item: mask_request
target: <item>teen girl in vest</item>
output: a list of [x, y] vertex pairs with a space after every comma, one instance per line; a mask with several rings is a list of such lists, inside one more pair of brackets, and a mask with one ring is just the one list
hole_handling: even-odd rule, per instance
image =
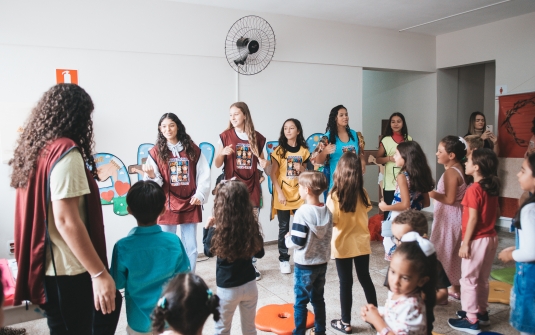
[[511, 298], [510, 324], [524, 335], [535, 334], [535, 308], [535, 290], [532, 289], [535, 285], [535, 245], [533, 241], [535, 237], [535, 194], [535, 161], [535, 153], [532, 153], [524, 159], [521, 170], [517, 175], [520, 186], [523, 190], [532, 194], [521, 206], [515, 217], [516, 237], [516, 247], [509, 247], [500, 252], [499, 258], [505, 262], [516, 261], [516, 270]]
[[329, 178], [329, 191], [333, 186], [333, 182], [334, 172], [340, 159], [345, 152], [351, 151], [357, 154], [360, 158], [363, 172], [365, 172], [366, 162], [361, 154], [364, 149], [364, 140], [361, 134], [356, 132], [349, 127], [349, 118], [347, 109], [342, 105], [338, 105], [332, 109], [329, 115], [328, 123], [326, 128], [326, 132], [323, 136], [327, 138], [328, 143], [321, 152], [318, 152], [312, 159], [314, 164], [325, 164], [329, 171], [325, 171]]
[[500, 181], [497, 175], [498, 169], [498, 158], [492, 150], [484, 148], [473, 151], [465, 165], [466, 174], [474, 177], [474, 182], [467, 188], [462, 203], [463, 207], [462, 220], [462, 244], [457, 255], [462, 258], [461, 265], [461, 299], [462, 311], [457, 312], [458, 318], [450, 318], [447, 323], [454, 329], [465, 332], [476, 334], [480, 332], [480, 325], [490, 325], [488, 314], [489, 278], [498, 245], [498, 240], [495, 223], [499, 216], [499, 205], [498, 200], [500, 189]]
[[19, 138], [13, 157], [9, 163], [12, 167], [11, 184], [16, 190], [15, 231], [15, 255], [19, 268], [16, 285], [14, 304], [19, 306], [25, 299], [45, 310], [49, 329], [52, 334], [114, 334], [120, 313], [122, 299], [108, 270], [102, 211], [98, 186], [96, 182], [98, 178], [96, 165], [92, 155], [94, 150], [93, 133], [91, 116], [94, 108], [91, 98], [81, 87], [73, 84], [58, 84], [46, 92], [31, 113]]
[[207, 202], [210, 189], [210, 168], [206, 159], [200, 149], [186, 132], [185, 127], [177, 116], [172, 113], [166, 113], [160, 119], [158, 126], [158, 132], [156, 144], [149, 152], [147, 162], [143, 165], [144, 179], [154, 181], [161, 186], [166, 194], [166, 201], [165, 212], [159, 217], [157, 222], [165, 232], [176, 233], [177, 225], [181, 227], [181, 240], [185, 248], [190, 262], [191, 270], [194, 274], [198, 255], [197, 246], [197, 224], [202, 221], [202, 210], [201, 205]]
[[[394, 198], [391, 205], [387, 205], [384, 200], [379, 203], [379, 208], [383, 211], [390, 211], [388, 219], [391, 226], [391, 221], [401, 212], [410, 208], [419, 210], [430, 205], [429, 192], [434, 189], [435, 184], [425, 155], [419, 144], [414, 141], [400, 143], [397, 147], [393, 158], [395, 162], [396, 166], [400, 168], [400, 172], [396, 178], [396, 189], [394, 194]], [[385, 250], [385, 259], [389, 260], [391, 251], [395, 244], [388, 238], [384, 238], [383, 243]], [[383, 226], [383, 236], [393, 236], [384, 232], [390, 230], [390, 227]]]
[[[385, 133], [380, 142], [376, 160], [376, 164], [382, 164], [385, 166], [385, 170], [383, 182], [383, 199], [386, 204], [392, 204], [396, 187], [396, 180], [398, 173], [399, 175], [400, 168], [396, 166], [393, 156], [394, 156], [398, 144], [407, 141], [412, 141], [412, 138], [408, 134], [408, 128], [403, 114], [396, 112], [390, 116], [389, 123], [386, 128]], [[389, 211], [384, 211], [384, 220], [388, 219]]]
[[310, 155], [306, 142], [304, 138], [301, 123], [297, 120], [292, 118], [285, 121], [280, 131], [279, 146], [271, 153], [272, 161], [271, 176], [273, 184], [272, 211], [271, 220], [276, 213], [279, 223], [278, 246], [280, 267], [281, 273], [291, 273], [288, 250], [285, 244], [285, 236], [289, 231], [290, 218], [291, 212], [295, 212], [304, 202], [299, 193], [299, 185], [298, 180], [300, 173], [304, 171]]
[[449, 295], [458, 300], [460, 296], [461, 260], [457, 253], [461, 245], [462, 238], [461, 233], [462, 209], [461, 203], [467, 187], [464, 176], [464, 167], [463, 163], [466, 159], [467, 145], [463, 138], [455, 136], [445, 136], [438, 145], [438, 149], [436, 154], [438, 163], [444, 165], [445, 171], [438, 182], [437, 190], [429, 192], [429, 196], [436, 200], [434, 207], [434, 217], [430, 241], [434, 244], [437, 253], [437, 257], [442, 264], [450, 282], [452, 285], [449, 290]]

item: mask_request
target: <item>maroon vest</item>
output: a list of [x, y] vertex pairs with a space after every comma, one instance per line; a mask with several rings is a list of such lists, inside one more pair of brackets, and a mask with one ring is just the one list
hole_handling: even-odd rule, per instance
[[[29, 178], [27, 186], [16, 190], [15, 224], [15, 255], [18, 265], [18, 273], [14, 301], [14, 305], [20, 305], [23, 300], [28, 300], [35, 304], [44, 304], [46, 301], [44, 285], [44, 280], [46, 268], [46, 248], [50, 248], [45, 237], [47, 228], [48, 200], [50, 198], [49, 177], [56, 163], [65, 155], [72, 150], [79, 150], [75, 142], [67, 138], [60, 138], [46, 146], [41, 152], [34, 172]], [[91, 193], [85, 196], [87, 220], [86, 227], [92, 243], [101, 260], [107, 268], [107, 260], [102, 211], [98, 186], [90, 171], [86, 169], [86, 174]]]
[[[249, 142], [246, 140], [241, 140], [236, 134], [235, 129], [229, 129], [220, 134], [221, 139], [224, 147], [231, 145], [234, 151], [232, 154], [224, 156], [224, 173], [227, 180], [235, 177], [245, 183], [248, 188], [253, 206], [258, 207], [260, 206], [260, 192], [261, 194], [259, 179], [257, 171], [258, 158], [252, 153]], [[259, 154], [262, 152], [266, 139], [258, 132], [256, 132], [257, 146]]]
[[202, 222], [202, 208], [198, 205], [191, 205], [190, 200], [194, 196], [197, 189], [196, 181], [197, 173], [196, 168], [201, 152], [200, 148], [192, 142], [191, 143], [195, 153], [195, 160], [190, 160], [187, 155], [185, 150], [179, 151], [179, 157], [174, 157], [172, 152], [168, 149], [168, 162], [164, 162], [159, 158], [158, 149], [155, 145], [149, 153], [157, 165], [163, 180], [162, 187], [166, 195], [166, 212], [158, 218], [158, 224], [171, 224], [194, 223]]

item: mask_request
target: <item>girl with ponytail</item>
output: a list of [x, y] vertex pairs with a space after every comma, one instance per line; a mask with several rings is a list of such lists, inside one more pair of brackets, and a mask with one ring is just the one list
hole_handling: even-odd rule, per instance
[[480, 324], [489, 325], [488, 310], [489, 278], [493, 261], [496, 254], [498, 243], [497, 233], [495, 229], [495, 223], [499, 215], [499, 208], [498, 199], [500, 188], [500, 182], [497, 175], [498, 167], [498, 159], [495, 153], [489, 149], [479, 149], [472, 152], [466, 163], [466, 174], [474, 177], [474, 183], [469, 186], [462, 201], [463, 208], [462, 219], [462, 245], [459, 251], [459, 255], [462, 259], [461, 264], [461, 297], [462, 311], [457, 312], [458, 318], [449, 319], [448, 324], [454, 329], [475, 334], [480, 332]]
[[[173, 278], [166, 287], [153, 312], [152, 318], [153, 322], [153, 331], [155, 334], [170, 335], [195, 335], [202, 334], [202, 330], [205, 322], [210, 314], [213, 314], [213, 319], [217, 322], [220, 316], [219, 308], [219, 297], [212, 292], [201, 277], [190, 273], [185, 274], [180, 274]], [[169, 325], [169, 329], [163, 333], [166, 323]]]
[[[436, 154], [438, 163], [444, 165], [445, 170], [438, 183], [436, 191], [429, 192], [429, 197], [435, 199], [434, 214], [434, 218], [430, 240], [435, 246], [438, 260], [442, 263], [449, 280], [452, 285], [448, 290], [449, 295], [456, 299], [460, 298], [461, 259], [458, 257], [457, 252], [461, 246], [461, 229], [462, 209], [461, 202], [465, 193], [467, 186], [464, 176], [464, 168], [463, 164], [466, 159], [467, 149], [467, 144], [463, 138], [455, 136], [445, 136], [438, 145], [438, 149]], [[439, 298], [438, 304], [447, 304], [448, 299], [448, 295], [445, 294]]]

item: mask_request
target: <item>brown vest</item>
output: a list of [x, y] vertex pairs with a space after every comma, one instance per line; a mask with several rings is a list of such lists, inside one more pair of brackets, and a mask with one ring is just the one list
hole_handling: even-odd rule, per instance
[[194, 149], [195, 155], [195, 160], [190, 160], [184, 149], [179, 153], [179, 157], [174, 157], [172, 152], [168, 149], [168, 162], [163, 162], [159, 157], [158, 152], [158, 148], [155, 146], [148, 152], [157, 165], [163, 180], [162, 187], [166, 195], [166, 212], [158, 218], [158, 224], [171, 224], [194, 223], [202, 222], [202, 207], [198, 205], [191, 205], [190, 200], [194, 196], [197, 189], [196, 180], [197, 173], [196, 168], [201, 152], [200, 148], [192, 142], [190, 143]]
[[[257, 171], [258, 158], [252, 153], [249, 142], [246, 140], [241, 140], [236, 134], [235, 129], [229, 129], [220, 134], [220, 137], [224, 146], [232, 145], [234, 152], [229, 155], [224, 156], [224, 169], [225, 179], [229, 180], [234, 177], [246, 184], [248, 188], [253, 206], [258, 207], [260, 206], [260, 192], [261, 194], [259, 179]], [[259, 154], [261, 153], [265, 144], [266, 138], [256, 131], [257, 146]]]
[[[27, 186], [16, 190], [15, 224], [15, 255], [18, 265], [18, 273], [14, 301], [14, 305], [20, 305], [23, 300], [28, 300], [35, 304], [42, 304], [46, 302], [44, 282], [46, 263], [46, 248], [50, 248], [45, 237], [48, 223], [48, 205], [50, 196], [49, 177], [56, 163], [70, 151], [79, 149], [75, 142], [67, 138], [60, 138], [45, 147], [40, 153], [35, 170], [29, 178]], [[107, 268], [107, 260], [102, 211], [98, 186], [91, 173], [86, 167], [86, 174], [91, 193], [85, 196], [87, 219], [86, 227], [93, 246], [101, 260]]]

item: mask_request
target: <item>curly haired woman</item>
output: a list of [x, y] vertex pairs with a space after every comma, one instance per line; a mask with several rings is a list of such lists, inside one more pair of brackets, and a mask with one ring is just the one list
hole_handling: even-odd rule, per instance
[[102, 211], [97, 181], [97, 170], [92, 154], [94, 144], [91, 115], [94, 108], [91, 98], [81, 87], [73, 84], [58, 84], [46, 92], [30, 115], [20, 136], [13, 157], [9, 163], [12, 167], [11, 186], [16, 189], [15, 231], [16, 257], [18, 264], [18, 272], [15, 295], [15, 306], [27, 300], [40, 305], [45, 311], [51, 334], [114, 334], [119, 317], [122, 297], [116, 289], [115, 284], [108, 271]]
[[166, 113], [160, 119], [158, 126], [157, 144], [150, 150], [147, 164], [143, 164], [144, 179], [154, 181], [164, 188], [166, 195], [166, 210], [157, 220], [163, 231], [175, 234], [179, 224], [181, 228], [181, 239], [189, 259], [192, 273], [194, 273], [198, 254], [196, 232], [197, 234], [197, 224], [202, 221], [202, 211], [201, 207], [208, 199], [210, 187], [210, 168], [206, 159], [200, 149], [186, 132], [185, 126], [174, 113]]

